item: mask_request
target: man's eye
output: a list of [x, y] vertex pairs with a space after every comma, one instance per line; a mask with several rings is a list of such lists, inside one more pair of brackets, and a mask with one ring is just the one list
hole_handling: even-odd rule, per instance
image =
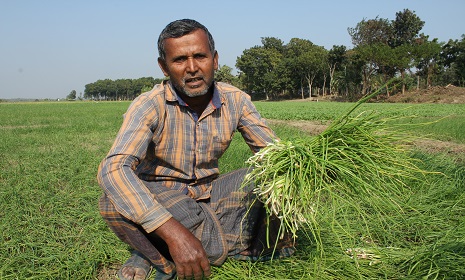
[[186, 58], [184, 57], [177, 57], [179, 58], [175, 58], [174, 61], [175, 62], [182, 62], [186, 61]]

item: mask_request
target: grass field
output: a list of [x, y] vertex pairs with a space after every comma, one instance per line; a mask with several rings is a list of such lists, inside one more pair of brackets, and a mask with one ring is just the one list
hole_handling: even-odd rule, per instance
[[[96, 181], [97, 166], [109, 149], [122, 121], [122, 115], [128, 106], [128, 102], [71, 102], [67, 103], [38, 103], [0, 104], [0, 233], [0, 279], [116, 279], [111, 275], [129, 255], [128, 249], [110, 231], [98, 213], [97, 202], [101, 192]], [[450, 279], [463, 279], [465, 275], [465, 162], [455, 160], [453, 153], [435, 154], [412, 150], [412, 155], [422, 161], [421, 168], [432, 171], [441, 171], [443, 175], [431, 174], [419, 181], [407, 182], [410, 187], [405, 193], [405, 202], [409, 207], [409, 212], [379, 217], [375, 212], [371, 220], [360, 221], [341, 205], [323, 214], [360, 226], [358, 231], [337, 235], [347, 237], [337, 239], [332, 233], [339, 230], [335, 224], [321, 222], [320, 234], [325, 250], [320, 252], [310, 236], [299, 235], [296, 255], [286, 260], [261, 263], [227, 261], [222, 267], [214, 268], [212, 279]], [[393, 115], [418, 116], [414, 118], [406, 118], [405, 122], [427, 122], [445, 118], [428, 126], [418, 126], [412, 133], [465, 145], [465, 104], [365, 104], [364, 108], [379, 110]], [[351, 104], [322, 102], [290, 102], [256, 102], [257, 107], [264, 117], [289, 121], [304, 120], [326, 123], [344, 111]], [[235, 135], [235, 140], [220, 162], [222, 173], [244, 166], [244, 162], [251, 154], [239, 135]], [[273, 127], [282, 139], [305, 137], [306, 133], [290, 126], [280, 125]]]

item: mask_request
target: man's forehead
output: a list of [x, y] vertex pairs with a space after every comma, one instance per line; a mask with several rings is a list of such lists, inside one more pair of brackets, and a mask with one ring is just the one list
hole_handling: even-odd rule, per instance
[[190, 50], [190, 51], [194, 50], [203, 51], [209, 51], [208, 37], [204, 30], [197, 29], [192, 32], [176, 38], [167, 38], [164, 43], [165, 49], [167, 53], [172, 52], [176, 52]]

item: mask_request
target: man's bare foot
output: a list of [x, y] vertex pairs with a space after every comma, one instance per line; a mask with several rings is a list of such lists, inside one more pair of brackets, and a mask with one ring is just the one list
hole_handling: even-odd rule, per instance
[[151, 271], [152, 267], [151, 263], [147, 260], [138, 252], [134, 251], [131, 257], [129, 258], [118, 272], [119, 279], [124, 280], [145, 280], [149, 275]]
[[147, 276], [147, 271], [146, 271], [143, 269], [136, 267], [130, 267], [126, 266], [121, 269], [121, 274], [124, 278], [123, 279], [141, 280], [145, 280]]

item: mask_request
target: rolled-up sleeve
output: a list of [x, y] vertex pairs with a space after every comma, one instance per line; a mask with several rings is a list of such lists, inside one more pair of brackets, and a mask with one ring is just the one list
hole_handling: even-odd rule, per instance
[[239, 122], [238, 129], [243, 137], [245, 141], [254, 153], [258, 151], [269, 143], [273, 142], [277, 138], [275, 134], [271, 128], [269, 128], [265, 121], [261, 116], [250, 99], [250, 96], [244, 94], [242, 98], [242, 113]]
[[148, 145], [152, 141], [154, 126], [156, 127], [158, 120], [157, 106], [148, 98], [144, 96], [140, 96], [131, 104], [124, 116], [124, 120], [116, 139], [110, 151], [100, 164], [97, 177], [100, 186], [118, 211], [121, 214], [126, 218], [142, 226], [147, 232], [151, 232], [171, 218], [171, 214], [159, 203], [156, 200], [154, 196], [145, 185], [138, 177], [135, 172], [136, 168], [140, 161], [145, 155]]

